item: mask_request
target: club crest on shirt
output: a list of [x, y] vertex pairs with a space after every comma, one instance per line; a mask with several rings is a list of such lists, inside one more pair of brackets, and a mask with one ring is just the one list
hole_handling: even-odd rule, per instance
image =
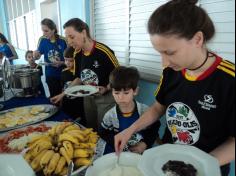
[[84, 69], [83, 71], [82, 69], [81, 76], [81, 82], [82, 80], [83, 84], [88, 85], [92, 85], [97, 86], [99, 84], [99, 80], [97, 74], [92, 70], [88, 69]]
[[177, 144], [181, 144], [192, 145], [196, 143], [199, 139], [200, 135], [200, 125], [197, 118], [191, 108], [186, 105], [183, 103], [179, 102], [175, 102], [168, 107], [166, 111], [166, 115], [167, 125], [172, 135], [173, 142]]
[[100, 66], [97, 60], [95, 60], [93, 66], [95, 68], [99, 68]]
[[203, 109], [210, 111], [212, 109], [216, 109], [217, 107], [218, 106], [214, 104], [215, 101], [212, 95], [206, 95], [208, 94], [204, 95], [203, 100], [199, 100], [198, 103], [201, 107]]
[[53, 63], [54, 62], [60, 60], [60, 53], [58, 51], [54, 50], [50, 50], [48, 53], [48, 60]]

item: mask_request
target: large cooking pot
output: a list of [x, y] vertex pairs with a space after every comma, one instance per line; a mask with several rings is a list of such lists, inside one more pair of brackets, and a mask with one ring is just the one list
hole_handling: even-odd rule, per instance
[[4, 84], [3, 78], [0, 77], [0, 99], [3, 95], [3, 82]]
[[17, 70], [12, 73], [12, 80], [13, 88], [21, 88], [21, 89], [33, 87], [37, 87], [39, 85], [40, 81], [40, 77], [39, 70], [37, 69], [33, 69], [27, 68], [29, 69], [21, 69]]
[[17, 89], [22, 89], [22, 87], [19, 75], [22, 73], [27, 72], [26, 70], [28, 66], [26, 65], [11, 65], [11, 74], [12, 72], [11, 81], [11, 87]]

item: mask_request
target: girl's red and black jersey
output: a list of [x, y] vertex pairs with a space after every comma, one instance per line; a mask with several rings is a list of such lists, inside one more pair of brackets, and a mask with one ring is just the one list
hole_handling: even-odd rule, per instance
[[116, 58], [113, 51], [108, 47], [105, 45], [101, 43], [97, 42], [94, 41], [94, 45], [93, 50], [89, 53], [85, 53], [82, 51], [78, 53], [75, 55], [76, 65], [76, 71], [78, 75], [77, 75], [81, 80], [84, 84], [96, 85], [101, 86], [107, 86], [109, 82], [109, 76], [111, 72], [115, 68], [119, 66], [118, 60]]
[[156, 92], [156, 100], [167, 108], [166, 111], [166, 115], [167, 125], [170, 133], [165, 140], [166, 142], [181, 144], [193, 145], [207, 152], [211, 151], [224, 142], [231, 136], [235, 137], [235, 65], [227, 61], [222, 60], [220, 57], [216, 56], [216, 61], [207, 71], [197, 78], [192, 78], [186, 75], [186, 71], [185, 70], [177, 72], [169, 68], [164, 69], [162, 78], [159, 86]]

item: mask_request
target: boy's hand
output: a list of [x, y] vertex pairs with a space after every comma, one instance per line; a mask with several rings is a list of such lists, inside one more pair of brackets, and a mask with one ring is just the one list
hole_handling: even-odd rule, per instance
[[136, 145], [129, 148], [130, 151], [135, 153], [142, 154], [147, 148], [147, 147], [146, 143], [142, 142], [141, 142]]
[[59, 104], [61, 100], [62, 100], [65, 95], [66, 94], [62, 93], [60, 94], [55, 96], [50, 99], [50, 102], [53, 104]]
[[99, 92], [96, 94], [101, 95], [102, 95], [106, 93], [108, 90], [108, 88], [107, 87], [99, 86], [98, 85]]

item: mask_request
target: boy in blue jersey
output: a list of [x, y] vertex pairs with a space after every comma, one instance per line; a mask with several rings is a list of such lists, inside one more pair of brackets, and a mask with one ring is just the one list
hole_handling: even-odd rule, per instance
[[[105, 115], [103, 120], [101, 124], [101, 128], [99, 132], [101, 137], [107, 142], [107, 148], [110, 152], [114, 152], [114, 136], [118, 133], [128, 128], [147, 110], [147, 106], [136, 101], [134, 98], [138, 93], [138, 88], [139, 74], [136, 68], [130, 67], [124, 67], [122, 66], [117, 68], [111, 73], [109, 81], [113, 96], [116, 102], [116, 106], [109, 110]], [[158, 135], [158, 130], [160, 125], [159, 121], [153, 125], [133, 135], [126, 146], [125, 151], [129, 151], [142, 154], [147, 148], [151, 148], [153, 144]]]

